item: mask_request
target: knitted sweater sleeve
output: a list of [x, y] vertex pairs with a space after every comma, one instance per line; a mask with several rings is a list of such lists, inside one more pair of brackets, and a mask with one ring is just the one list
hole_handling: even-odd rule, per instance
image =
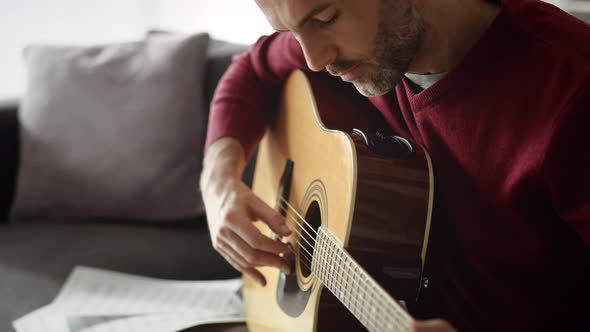
[[298, 43], [290, 33], [275, 33], [269, 36], [262, 37], [244, 53], [236, 56], [218, 84], [211, 104], [205, 148], [218, 139], [227, 136], [236, 138], [242, 145], [248, 158], [263, 135], [265, 127], [275, 107], [278, 100], [281, 84], [292, 70], [297, 69], [308, 70], [303, 53]]

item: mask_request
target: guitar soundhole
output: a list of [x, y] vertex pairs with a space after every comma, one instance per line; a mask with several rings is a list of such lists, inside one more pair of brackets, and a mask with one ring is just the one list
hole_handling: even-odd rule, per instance
[[311, 273], [311, 265], [317, 231], [321, 224], [321, 213], [320, 206], [317, 201], [313, 200], [311, 203], [305, 215], [306, 224], [303, 225], [304, 229], [300, 233], [303, 238], [300, 242], [300, 252], [301, 258], [299, 261], [301, 272], [306, 279]]

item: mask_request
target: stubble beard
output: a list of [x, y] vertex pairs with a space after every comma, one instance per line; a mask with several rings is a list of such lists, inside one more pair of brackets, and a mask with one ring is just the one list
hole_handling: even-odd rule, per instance
[[[368, 62], [370, 70], [361, 77], [352, 82], [360, 93], [368, 97], [381, 96], [392, 90], [408, 70], [409, 66], [421, 45], [424, 37], [425, 26], [410, 0], [382, 0], [381, 5], [379, 22], [374, 44], [374, 59]], [[395, 22], [390, 22], [392, 13], [399, 12], [401, 5], [404, 10], [400, 18], [395, 18]]]

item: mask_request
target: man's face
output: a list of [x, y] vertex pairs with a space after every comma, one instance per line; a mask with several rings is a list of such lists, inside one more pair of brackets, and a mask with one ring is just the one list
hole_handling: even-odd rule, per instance
[[366, 96], [379, 96], [391, 91], [407, 70], [422, 42], [424, 31], [424, 25], [413, 5], [413, 0], [256, 0], [273, 28], [280, 31], [290, 31], [299, 42], [303, 50], [308, 66], [315, 71], [327, 70], [331, 74], [353, 83], [359, 92]]

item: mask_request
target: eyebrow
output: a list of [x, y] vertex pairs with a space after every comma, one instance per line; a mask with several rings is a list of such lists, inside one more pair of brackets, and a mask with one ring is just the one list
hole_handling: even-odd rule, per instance
[[[321, 4], [317, 6], [314, 8], [297, 23], [296, 28], [300, 28], [306, 24], [309, 20], [318, 14], [322, 12], [334, 4], [330, 3], [324, 3], [326, 4]], [[275, 29], [276, 31], [281, 32], [286, 32], [289, 30], [281, 30]]]

